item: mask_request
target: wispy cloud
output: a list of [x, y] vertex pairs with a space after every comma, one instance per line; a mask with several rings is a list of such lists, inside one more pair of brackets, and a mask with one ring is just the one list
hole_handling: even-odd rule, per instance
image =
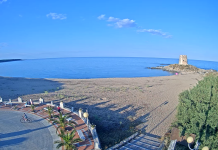
[[[111, 23], [106, 25], [111, 26], [113, 26], [117, 28], [132, 27], [137, 27], [137, 26], [134, 20], [126, 19], [121, 19], [113, 17], [109, 17], [108, 19], [107, 17], [107, 22], [111, 22]], [[100, 20], [104, 20], [106, 19], [105, 16], [106, 15], [101, 15], [97, 18]]]
[[119, 28], [128, 27], [136, 27], [137, 26], [134, 20], [127, 19], [123, 19], [115, 22], [115, 26]]
[[168, 34], [168, 33], [160, 31], [162, 30], [148, 29], [140, 29], [142, 30], [137, 30], [137, 32], [145, 32], [150, 33], [154, 35], [158, 35], [162, 36], [166, 38], [170, 38], [173, 36]]
[[18, 16], [20, 17], [24, 17], [23, 16], [19, 14]]
[[50, 17], [53, 19], [59, 19], [60, 20], [67, 19], [66, 15], [64, 14], [50, 13], [45, 16]]
[[106, 25], [108, 26], [112, 26], [118, 28], [127, 28], [134, 27], [138, 29], [138, 30], [135, 31], [140, 32], [145, 32], [150, 33], [154, 35], [158, 35], [163, 37], [166, 38], [170, 38], [173, 36], [171, 35], [166, 32], [162, 32], [161, 30], [151, 29], [144, 29], [140, 26], [138, 26], [136, 22], [134, 21], [136, 20], [127, 19], [123, 19], [112, 17], [105, 18], [105, 15], [101, 15], [97, 18], [100, 20], [105, 20], [110, 23]]
[[99, 16], [98, 19], [101, 20], [105, 19], [105, 15], [103, 14]]
[[116, 22], [120, 20], [119, 18], [109, 17], [107, 21], [112, 22]]
[[4, 3], [2, 2], [7, 2], [7, 0], [0, 0], [0, 4]]
[[137, 27], [137, 26], [134, 20], [126, 19], [121, 19], [113, 17], [109, 17], [107, 20], [107, 22], [111, 22], [111, 23], [107, 25], [109, 26], [113, 26], [117, 28], [132, 27]]

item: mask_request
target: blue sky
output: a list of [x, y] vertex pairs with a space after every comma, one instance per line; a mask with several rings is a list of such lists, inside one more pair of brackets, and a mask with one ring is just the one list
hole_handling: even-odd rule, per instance
[[172, 58], [178, 58], [180, 54], [188, 55], [188, 59], [218, 61], [218, 21], [217, 17], [218, 11], [217, 7], [218, 5], [218, 0], [177, 0], [158, 0], [154, 1], [148, 0], [138, 0], [136, 1], [130, 0], [61, 0], [0, 0], [0, 59], [19, 58], [26, 59], [45, 58], [68, 57], [149, 57]]

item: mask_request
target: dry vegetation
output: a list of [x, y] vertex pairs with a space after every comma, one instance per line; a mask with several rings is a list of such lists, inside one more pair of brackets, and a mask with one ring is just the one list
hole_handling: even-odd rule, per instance
[[208, 72], [210, 73], [206, 73], [205, 76], [218, 76], [218, 72]]
[[198, 72], [199, 70], [200, 69], [192, 65], [182, 65], [176, 64], [172, 64], [168, 66], [163, 67], [165, 68], [164, 69], [177, 71], [192, 72]]

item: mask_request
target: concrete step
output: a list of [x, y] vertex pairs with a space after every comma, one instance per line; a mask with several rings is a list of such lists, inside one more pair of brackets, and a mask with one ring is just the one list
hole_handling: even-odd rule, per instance
[[124, 146], [123, 146], [118, 150], [133, 150], [130, 148], [128, 148]]
[[161, 143], [156, 141], [151, 140], [141, 137], [136, 137], [134, 140], [142, 142], [153, 146], [159, 147]]
[[129, 143], [136, 145], [150, 150], [155, 150], [159, 148], [157, 146], [153, 146], [149, 144], [144, 143], [136, 140], [133, 140]]
[[129, 143], [124, 146], [133, 150], [149, 150], [151, 149], [144, 148], [140, 146], [130, 143]]
[[146, 135], [142, 134], [141, 134], [137, 137], [141, 137], [148, 140], [160, 143], [162, 142], [157, 138]]

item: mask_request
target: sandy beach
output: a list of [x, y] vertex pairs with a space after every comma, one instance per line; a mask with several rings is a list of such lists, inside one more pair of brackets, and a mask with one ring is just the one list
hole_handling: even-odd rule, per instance
[[184, 74], [180, 75], [157, 77], [129, 78], [116, 78], [94, 79], [40, 79], [20, 78], [0, 77], [0, 96], [5, 100], [11, 99], [16, 101], [18, 96], [22, 97], [23, 100], [27, 100], [31, 99], [36, 102], [41, 97], [47, 102], [53, 100], [55, 104], [63, 100], [68, 108], [73, 107], [77, 110], [82, 107], [85, 112], [87, 108], [90, 115], [90, 121], [97, 125], [97, 130], [100, 139], [103, 146], [111, 146], [123, 138], [132, 134], [132, 126], [142, 129], [148, 133], [161, 136], [168, 130], [171, 123], [175, 117], [176, 111], [176, 107], [178, 103], [178, 97], [179, 93], [192, 87], [203, 77], [198, 74]]

